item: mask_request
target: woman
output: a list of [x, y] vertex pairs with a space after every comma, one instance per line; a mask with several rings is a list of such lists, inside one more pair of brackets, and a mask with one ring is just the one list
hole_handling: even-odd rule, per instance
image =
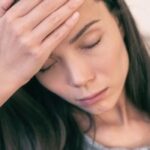
[[14, 146], [14, 149], [58, 149], [73, 150], [82, 149], [104, 149], [113, 148], [128, 149], [130, 148], [149, 149], [150, 143], [150, 135], [146, 134], [150, 131], [149, 113], [150, 107], [149, 101], [150, 93], [150, 75], [149, 67], [150, 63], [148, 54], [141, 38], [138, 32], [132, 17], [126, 5], [123, 0], [109, 0], [101, 1], [87, 0], [79, 10], [80, 18], [78, 23], [62, 42], [55, 47], [46, 61], [40, 70], [30, 82], [22, 88], [34, 99], [25, 98], [22, 100], [14, 100], [10, 101], [2, 108], [1, 131], [2, 135], [1, 140], [4, 149], [10, 149]]

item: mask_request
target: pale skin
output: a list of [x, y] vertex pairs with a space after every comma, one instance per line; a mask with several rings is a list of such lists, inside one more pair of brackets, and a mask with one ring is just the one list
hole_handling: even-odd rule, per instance
[[19, 88], [30, 80], [40, 69], [51, 53], [55, 48], [68, 34], [78, 21], [79, 17], [79, 13], [75, 12], [82, 4], [84, 0], [75, 0], [69, 1], [65, 0], [51, 1], [47, 0], [45, 1], [41, 0], [25, 1], [20, 1], [12, 7], [6, 11], [9, 7], [13, 1], [9, 1], [1, 0], [1, 7], [0, 11], [1, 15], [0, 22], [0, 34], [1, 32], [0, 41], [0, 82], [2, 86], [0, 88], [1, 94], [0, 101], [0, 105], [4, 104], [9, 97]]
[[[92, 0], [86, 0], [83, 6], [78, 10], [80, 13], [80, 18], [78, 23], [68, 35], [58, 44], [53, 49], [48, 56], [49, 57], [45, 63], [41, 65], [44, 69], [53, 64], [53, 66], [44, 72], [39, 72], [36, 76], [43, 86], [55, 93], [69, 102], [92, 114], [94, 116], [96, 123], [96, 141], [110, 147], [135, 147], [149, 145], [150, 141], [150, 134], [146, 134], [150, 132], [150, 123], [148, 118], [136, 109], [129, 103], [124, 90], [124, 86], [129, 67], [129, 63], [127, 51], [123, 39], [124, 34], [123, 29], [119, 26], [116, 18], [110, 14], [103, 2], [99, 2], [97, 3]], [[77, 100], [100, 90], [104, 88], [109, 88], [102, 100], [92, 105], [84, 106], [80, 104]], [[78, 40], [71, 44], [69, 41], [87, 24], [95, 19], [97, 21], [86, 30], [86, 31]], [[80, 122], [81, 128], [85, 127], [88, 122], [79, 120], [81, 116], [77, 114], [77, 118]], [[87, 134], [92, 137], [94, 132], [92, 130]], [[94, 43], [98, 43], [95, 46]], [[90, 46], [94, 44], [94, 47]]]
[[[64, 41], [58, 46], [52, 54], [51, 59], [49, 58], [43, 67], [46, 68], [53, 64], [53, 66], [46, 71], [37, 74], [37, 77], [43, 86], [52, 91], [69, 102], [89, 112], [95, 116], [97, 129], [96, 136], [96, 141], [110, 147], [136, 147], [150, 144], [150, 136], [146, 133], [149, 133], [150, 129], [149, 121], [146, 120], [142, 114], [127, 102], [127, 98], [124, 91], [124, 85], [129, 67], [129, 63], [127, 51], [123, 39], [124, 33], [122, 28], [118, 26], [118, 22], [116, 18], [111, 15], [106, 8], [103, 2], [99, 2], [97, 3], [92, 0], [87, 0], [83, 6], [79, 10], [81, 16], [77, 25]], [[109, 86], [108, 92], [102, 101], [100, 101], [92, 105], [86, 106], [81, 105], [77, 100], [82, 98]], [[71, 45], [69, 42], [84, 26], [94, 20], [99, 20], [94, 24], [75, 42]], [[87, 122], [82, 118], [78, 118], [82, 127], [86, 126]], [[100, 38], [100, 43], [91, 49], [85, 48], [98, 42]], [[92, 137], [93, 133], [91, 130], [88, 134]]]

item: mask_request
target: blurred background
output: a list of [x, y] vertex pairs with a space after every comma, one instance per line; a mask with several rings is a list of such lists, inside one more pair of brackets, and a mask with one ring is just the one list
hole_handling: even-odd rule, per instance
[[149, 48], [149, 55], [150, 53], [150, 0], [125, 0], [127, 3], [137, 23], [139, 29], [143, 37], [146, 44]]

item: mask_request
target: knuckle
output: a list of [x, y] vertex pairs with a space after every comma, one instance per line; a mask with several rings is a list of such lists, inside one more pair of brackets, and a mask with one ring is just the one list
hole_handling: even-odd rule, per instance
[[14, 26], [13, 24], [13, 30], [16, 36], [19, 37], [22, 35], [22, 31], [20, 27], [19, 26], [15, 24]]
[[13, 32], [16, 37], [21, 37], [22, 33], [23, 35], [23, 30], [19, 24], [15, 23], [12, 23], [10, 24]]
[[34, 41], [32, 41], [30, 37], [24, 37], [20, 39], [20, 42], [22, 46], [26, 51], [26, 53], [25, 51], [26, 55], [31, 57], [35, 59], [38, 59], [40, 55], [40, 53], [38, 49], [38, 46], [34, 46], [36, 45], [32, 43], [34, 43]]
[[33, 60], [38, 61], [39, 60], [41, 56], [41, 52], [36, 48], [34, 48], [32, 49], [27, 51], [27, 55], [31, 57], [32, 57]]
[[[36, 58], [38, 55], [37, 50], [34, 48], [30, 48], [26, 47], [25, 50], [25, 55], [29, 57]], [[26, 44], [26, 46], [27, 46], [27, 45]]]
[[21, 44], [27, 46], [25, 47], [30, 47], [29, 40], [29, 38], [25, 37], [24, 37], [20, 38], [20, 40]]
[[56, 31], [58, 32], [55, 32], [53, 36], [55, 38], [53, 39], [58, 39], [58, 40], [62, 38], [64, 36], [64, 32], [63, 31], [59, 32], [61, 31]]
[[25, 27], [23, 23], [19, 20], [12, 19], [14, 18], [12, 16], [7, 14], [3, 19], [3, 21], [4, 25], [10, 29], [10, 32], [11, 30], [13, 34], [17, 36], [23, 35], [21, 34], [24, 33], [25, 29]]
[[18, 28], [19, 32], [23, 33], [24, 32], [26, 28], [25, 29], [25, 24], [19, 20], [17, 20], [16, 23], [16, 27]]
[[19, 21], [16, 21], [11, 24], [13, 29], [16, 34], [16, 35], [20, 36], [21, 35], [25, 32], [25, 28], [23, 24]]
[[51, 19], [54, 23], [55, 26], [59, 24], [60, 24], [62, 19], [57, 16], [59, 15], [55, 16], [57, 15], [53, 15], [51, 18]]
[[21, 37], [20, 40], [21, 45], [27, 49], [30, 49], [28, 50], [33, 49], [33, 45], [34, 45], [30, 37], [28, 36], [23, 36], [25, 37]]

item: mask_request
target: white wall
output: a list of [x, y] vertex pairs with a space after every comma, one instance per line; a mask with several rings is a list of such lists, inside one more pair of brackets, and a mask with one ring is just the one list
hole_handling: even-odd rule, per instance
[[137, 21], [138, 25], [142, 32], [145, 36], [150, 36], [150, 0], [125, 0], [129, 6], [131, 10], [131, 11], [135, 17]]
[[136, 21], [138, 25], [139, 30], [140, 28], [141, 33], [143, 36], [145, 40], [148, 44], [150, 47], [150, 0], [125, 0], [130, 8], [130, 9], [132, 13], [135, 18]]

